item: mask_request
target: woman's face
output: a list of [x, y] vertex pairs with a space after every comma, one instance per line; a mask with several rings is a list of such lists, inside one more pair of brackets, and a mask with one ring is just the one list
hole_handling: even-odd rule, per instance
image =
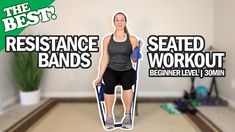
[[125, 16], [122, 14], [117, 14], [114, 19], [114, 25], [116, 28], [116, 30], [120, 30], [118, 31], [123, 30], [124, 30], [125, 25], [126, 27], [126, 23]]

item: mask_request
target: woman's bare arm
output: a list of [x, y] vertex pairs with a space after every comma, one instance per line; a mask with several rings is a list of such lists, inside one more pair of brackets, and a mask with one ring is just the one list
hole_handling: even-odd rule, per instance
[[103, 76], [104, 73], [106, 69], [109, 62], [108, 46], [108, 44], [110, 40], [110, 36], [111, 38], [110, 34], [109, 36], [107, 36], [103, 39], [102, 52], [101, 58], [100, 60], [99, 71], [97, 79], [95, 83], [95, 85], [99, 85], [101, 83]]

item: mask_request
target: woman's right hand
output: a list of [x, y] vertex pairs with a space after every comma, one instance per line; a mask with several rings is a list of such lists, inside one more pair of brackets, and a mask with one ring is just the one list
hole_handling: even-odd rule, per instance
[[95, 79], [93, 83], [94, 87], [94, 88], [101, 85], [102, 78], [99, 78], [99, 76], [96, 80]]

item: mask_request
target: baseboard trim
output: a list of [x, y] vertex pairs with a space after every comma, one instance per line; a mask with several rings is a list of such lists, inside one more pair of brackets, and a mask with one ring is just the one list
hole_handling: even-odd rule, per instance
[[[91, 98], [96, 96], [95, 93], [96, 92], [49, 92], [45, 93], [42, 93], [42, 97], [49, 98]], [[144, 98], [179, 98], [183, 96], [183, 93], [181, 92], [139, 92], [138, 94], [137, 92], [137, 97]], [[118, 98], [120, 95], [121, 94], [117, 94]]]
[[42, 93], [41, 96], [47, 98], [88, 98], [97, 96], [95, 94], [95, 92], [49, 92], [47, 93]]
[[220, 96], [221, 98], [227, 101], [228, 101], [230, 107], [231, 106], [233, 108], [235, 108], [235, 102], [228, 98], [223, 96]]
[[157, 92], [153, 91], [155, 92], [141, 92], [137, 93], [137, 96], [143, 98], [141, 97], [146, 98], [179, 98], [183, 96], [183, 93], [181, 92]]
[[18, 96], [14, 96], [16, 97], [13, 97], [7, 100], [2, 102], [2, 111], [0, 113], [5, 111], [3, 110], [6, 109], [10, 106], [14, 104], [19, 101], [19, 100]]
[[1, 112], [0, 110], [0, 116], [4, 113], [3, 109]]

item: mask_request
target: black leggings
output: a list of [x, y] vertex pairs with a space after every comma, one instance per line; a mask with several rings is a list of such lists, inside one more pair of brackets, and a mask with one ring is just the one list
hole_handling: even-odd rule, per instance
[[104, 93], [109, 94], [114, 94], [115, 88], [117, 84], [118, 86], [118, 84], [122, 85], [123, 90], [127, 90], [132, 89], [132, 87], [135, 82], [136, 76], [135, 78], [136, 74], [135, 76], [135, 70], [133, 68], [129, 70], [125, 71], [117, 71], [112, 69], [108, 67], [107, 67], [105, 72], [103, 76], [103, 78], [105, 85], [105, 89]]

